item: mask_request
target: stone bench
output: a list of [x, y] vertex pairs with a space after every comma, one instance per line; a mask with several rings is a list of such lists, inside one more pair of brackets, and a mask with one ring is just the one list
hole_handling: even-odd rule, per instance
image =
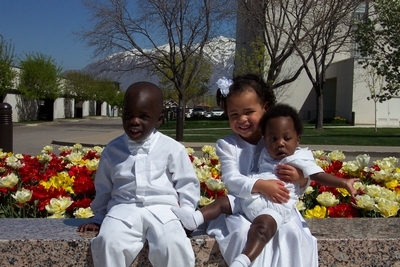
[[[89, 267], [93, 266], [90, 249], [90, 239], [96, 234], [92, 232], [80, 233], [76, 232], [77, 226], [87, 221], [83, 219], [0, 219], [0, 266], [21, 266], [34, 267], [82, 266]], [[400, 267], [400, 220], [396, 218], [385, 219], [381, 218], [332, 219], [319, 219], [307, 220], [310, 230], [318, 240], [319, 265], [332, 267], [367, 266], [375, 267], [382, 266]], [[196, 266], [211, 267], [225, 267], [226, 265], [219, 251], [218, 245], [213, 238], [206, 235], [196, 235], [190, 239], [196, 255]], [[147, 259], [147, 250], [145, 247], [131, 266], [140, 267], [151, 266]]]

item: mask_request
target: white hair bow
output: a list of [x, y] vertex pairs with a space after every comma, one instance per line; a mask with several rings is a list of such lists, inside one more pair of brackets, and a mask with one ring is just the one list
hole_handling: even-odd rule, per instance
[[215, 83], [217, 84], [219, 89], [220, 89], [221, 93], [224, 97], [228, 97], [227, 96], [229, 92], [229, 88], [233, 83], [234, 82], [230, 79], [226, 79], [228, 78], [225, 77], [218, 79], [219, 80]]

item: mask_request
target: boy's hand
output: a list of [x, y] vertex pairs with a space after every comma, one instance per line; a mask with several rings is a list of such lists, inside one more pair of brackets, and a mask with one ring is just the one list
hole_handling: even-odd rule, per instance
[[255, 193], [260, 193], [269, 198], [274, 202], [277, 203], [287, 203], [290, 198], [289, 191], [285, 186], [283, 182], [278, 180], [265, 180], [259, 179], [254, 185], [254, 189], [256, 189], [252, 191]]
[[81, 225], [80, 225], [77, 230], [77, 232], [94, 231], [98, 231], [100, 229], [100, 225], [95, 223], [86, 223]]

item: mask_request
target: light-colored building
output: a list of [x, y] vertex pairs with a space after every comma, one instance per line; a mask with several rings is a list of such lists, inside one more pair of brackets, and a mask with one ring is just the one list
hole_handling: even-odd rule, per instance
[[[339, 54], [333, 61], [327, 70], [326, 75], [326, 82], [324, 86], [324, 118], [331, 118], [338, 116], [356, 125], [369, 125], [373, 126], [375, 123], [375, 106], [374, 101], [366, 99], [371, 95], [368, 81], [371, 75], [361, 66], [359, 56], [353, 45], [353, 50], [346, 53]], [[278, 102], [284, 102], [293, 106], [299, 110], [299, 113], [303, 120], [308, 121], [315, 119], [317, 114], [316, 101], [317, 101], [316, 94], [311, 83], [304, 70], [299, 77], [293, 82], [284, 88], [278, 88], [277, 98]], [[382, 103], [377, 102], [376, 107], [376, 114], [377, 126], [400, 126], [400, 97], [395, 97]], [[244, 47], [248, 49], [247, 43], [255, 38], [251, 31], [247, 30], [248, 24], [243, 26], [245, 19], [238, 14], [237, 29], [237, 49], [240, 50]], [[286, 65], [291, 65], [295, 66], [302, 63], [295, 58], [291, 58], [291, 62]], [[367, 6], [361, 6], [359, 12], [365, 12]]]
[[39, 111], [39, 119], [51, 121], [64, 118], [79, 118], [98, 115], [103, 116], [118, 116], [118, 111], [115, 107], [111, 107], [107, 102], [100, 103], [96, 103], [96, 101], [87, 101], [76, 103], [74, 99], [70, 99], [61, 97], [55, 100], [42, 100], [38, 102], [34, 100], [25, 100], [16, 88], [18, 88], [20, 68], [16, 67], [13, 67], [17, 74], [14, 84], [14, 89], [6, 95], [3, 101], [11, 105], [12, 109], [12, 117], [13, 122], [37, 120], [38, 109]]
[[[324, 89], [324, 118], [331, 118], [338, 116], [345, 119], [349, 122], [353, 122], [356, 125], [375, 125], [375, 108], [374, 101], [366, 99], [370, 96], [370, 90], [367, 84], [368, 74], [356, 58], [350, 57], [331, 64], [326, 73], [326, 81]], [[308, 121], [316, 118], [316, 95], [308, 78], [303, 72], [297, 80], [285, 88], [285, 92], [278, 97], [278, 100], [292, 105], [298, 109], [300, 114], [303, 119]], [[377, 126], [400, 126], [400, 97], [395, 97], [382, 103], [377, 102], [376, 107], [376, 112]]]

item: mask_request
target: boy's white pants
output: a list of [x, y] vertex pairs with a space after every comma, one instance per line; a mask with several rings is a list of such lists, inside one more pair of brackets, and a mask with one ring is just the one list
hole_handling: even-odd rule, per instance
[[189, 267], [194, 266], [195, 262], [194, 253], [190, 241], [185, 232], [179, 220], [171, 220], [164, 224], [159, 221], [152, 213], [145, 208], [135, 208], [134, 220], [127, 223], [112, 217], [106, 216], [102, 223], [98, 236], [91, 240], [91, 248], [94, 265], [98, 267], [104, 266], [113, 267], [125, 266], [129, 267], [143, 247], [147, 239], [149, 247], [149, 260], [154, 267]]

